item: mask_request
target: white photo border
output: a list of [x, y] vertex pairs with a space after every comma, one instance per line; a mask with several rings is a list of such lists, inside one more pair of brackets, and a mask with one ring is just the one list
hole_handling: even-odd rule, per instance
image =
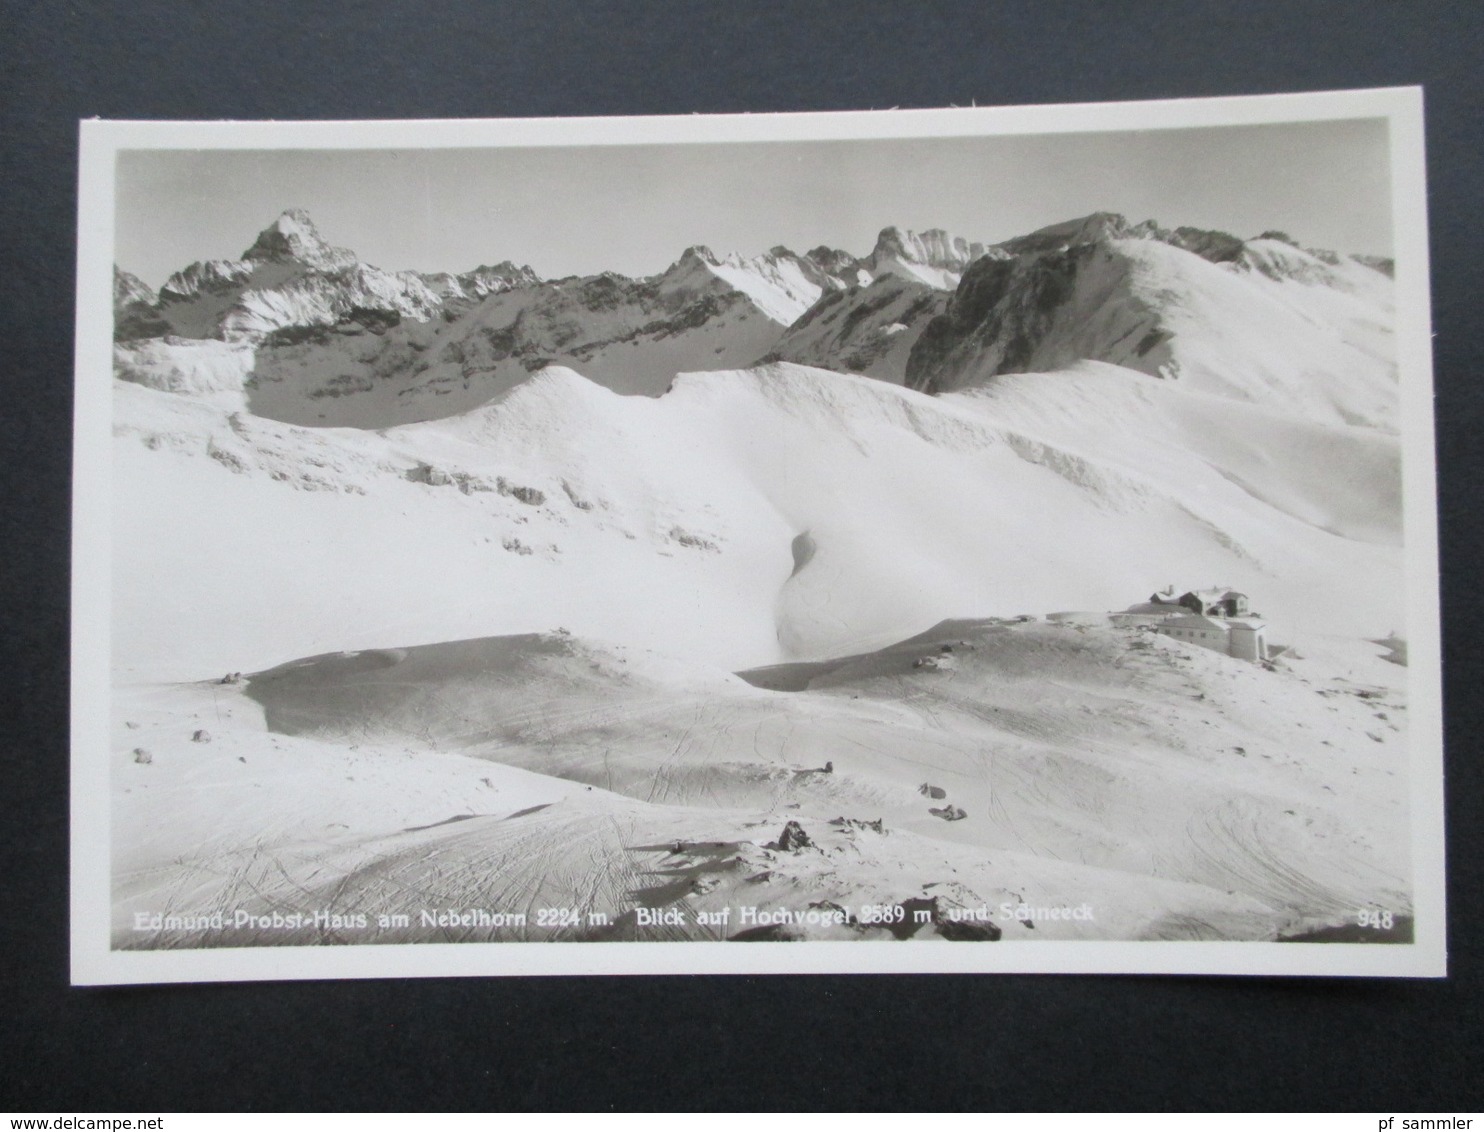
[[[1023, 973], [1443, 977], [1446, 973], [1442, 703], [1431, 343], [1422, 89], [1411, 87], [1285, 95], [1017, 107], [706, 116], [491, 120], [216, 122], [82, 121], [80, 130], [74, 438], [71, 678], [71, 980], [74, 985], [450, 976], [872, 973]], [[810, 942], [779, 946], [725, 946], [704, 942], [377, 944], [116, 952], [110, 945], [111, 904], [109, 750], [111, 567], [112, 280], [116, 156], [124, 149], [339, 149], [588, 146], [1048, 134], [1231, 126], [1365, 118], [1389, 121], [1403, 460], [1404, 546], [1408, 585], [1409, 800], [1414, 897], [1414, 941], [1407, 944], [1167, 942], [999, 942], [989, 946], [923, 947], [891, 942]]]

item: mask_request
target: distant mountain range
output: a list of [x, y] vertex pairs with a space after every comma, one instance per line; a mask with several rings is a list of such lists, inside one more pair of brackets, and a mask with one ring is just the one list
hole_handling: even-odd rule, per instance
[[[1259, 341], [1245, 345], [1240, 367], [1206, 354], [1211, 325], [1246, 319], [1313, 322], [1315, 294], [1351, 349], [1366, 353], [1365, 315], [1344, 310], [1347, 296], [1370, 306], [1389, 301], [1389, 262], [1300, 247], [1285, 234], [1269, 232], [1251, 240], [1190, 228], [1165, 229], [1103, 212], [991, 246], [936, 230], [915, 233], [890, 226], [865, 257], [822, 246], [799, 255], [782, 246], [750, 258], [691, 246], [663, 273], [638, 280], [611, 273], [544, 281], [530, 268], [505, 262], [458, 274], [382, 270], [323, 240], [306, 212], [292, 208], [263, 230], [238, 259], [197, 262], [177, 272], [155, 293], [136, 277], [115, 269], [117, 376], [163, 390], [241, 396], [255, 414], [298, 424], [379, 427], [441, 417], [473, 408], [552, 364], [564, 365], [619, 393], [659, 395], [678, 373], [790, 361], [940, 392], [995, 374], [1057, 368], [1078, 360], [1106, 361], [1165, 378], [1184, 375], [1256, 396], [1270, 375]], [[1323, 381], [1310, 399], [1331, 400], [1342, 419], [1373, 420], [1374, 404]]]

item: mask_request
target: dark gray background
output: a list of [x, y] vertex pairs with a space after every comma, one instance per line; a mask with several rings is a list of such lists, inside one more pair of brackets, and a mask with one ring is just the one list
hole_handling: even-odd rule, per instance
[[[1477, 76], [1484, 52], [1478, 4], [1264, 0], [1121, 3], [617, 3], [495, 2], [9, 3], [0, 6], [0, 318], [1, 581], [5, 612], [0, 724], [0, 1110], [607, 1107], [1323, 1108], [1477, 1110], [1484, 1103], [1479, 895], [1481, 886], [1478, 606], [1480, 435], [1481, 118]], [[1452, 976], [1445, 982], [1032, 977], [918, 977], [443, 980], [72, 990], [66, 984], [66, 643], [76, 119], [89, 116], [136, 118], [462, 117], [851, 109], [1177, 97], [1408, 84], [1427, 86], [1445, 622]]]

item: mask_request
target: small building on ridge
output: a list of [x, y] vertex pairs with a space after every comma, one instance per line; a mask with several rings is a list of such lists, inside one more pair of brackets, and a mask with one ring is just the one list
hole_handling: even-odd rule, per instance
[[1228, 619], [1201, 614], [1185, 614], [1165, 619], [1155, 626], [1155, 632], [1189, 644], [1196, 645], [1240, 659], [1260, 662], [1268, 659], [1265, 622], [1252, 618]]
[[1244, 617], [1250, 613], [1248, 594], [1221, 586], [1205, 589], [1188, 591], [1176, 598], [1173, 585], [1150, 596], [1149, 603], [1153, 605], [1179, 605], [1195, 616]]

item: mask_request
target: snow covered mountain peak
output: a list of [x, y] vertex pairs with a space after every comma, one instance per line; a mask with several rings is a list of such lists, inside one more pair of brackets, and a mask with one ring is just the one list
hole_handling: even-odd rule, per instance
[[123, 308], [135, 303], [151, 305], [157, 300], [153, 290], [132, 274], [114, 267], [114, 300], [115, 308]]
[[920, 281], [941, 289], [949, 289], [956, 286], [963, 271], [972, 261], [985, 254], [987, 246], [954, 236], [941, 229], [930, 229], [920, 234], [890, 225], [879, 233], [875, 247], [865, 263], [873, 276], [892, 274]]
[[811, 259], [799, 256], [782, 246], [749, 258], [736, 253], [719, 256], [705, 245], [692, 245], [658, 280], [662, 288], [684, 287], [689, 290], [699, 287], [715, 287], [719, 282], [729, 294], [744, 298], [781, 330], [795, 322], [825, 291], [846, 287], [849, 281], [837, 278]]
[[[1012, 255], [1022, 255], [1064, 250], [1117, 239], [1164, 238], [1169, 236], [1154, 221], [1148, 220], [1135, 224], [1122, 214], [1105, 211], [1099, 211], [1088, 215], [1056, 223], [996, 245], [999, 251]], [[1198, 230], [1185, 230], [1193, 233]]]
[[259, 234], [242, 258], [198, 262], [173, 275], [156, 293], [123, 271], [114, 278], [118, 376], [167, 391], [231, 392], [255, 414], [298, 424], [376, 428], [467, 411], [558, 363], [617, 393], [658, 396], [679, 372], [740, 368], [775, 360], [864, 375], [931, 393], [948, 392], [1005, 374], [1057, 370], [1091, 359], [1239, 400], [1292, 402], [1315, 420], [1384, 426], [1394, 403], [1390, 263], [1309, 248], [1276, 229], [1250, 239], [1098, 211], [989, 246], [935, 229], [884, 228], [866, 258], [823, 245], [800, 255], [781, 244], [751, 256], [694, 244], [659, 274], [635, 278], [610, 272], [542, 281], [531, 268], [503, 261], [462, 273], [381, 270], [324, 241], [306, 211], [290, 208]]
[[346, 249], [333, 247], [321, 237], [308, 213], [301, 208], [292, 208], [285, 211], [258, 235], [253, 245], [243, 253], [242, 260], [254, 263], [282, 263], [290, 261], [325, 270], [331, 270], [352, 266], [356, 261], [356, 254]]

